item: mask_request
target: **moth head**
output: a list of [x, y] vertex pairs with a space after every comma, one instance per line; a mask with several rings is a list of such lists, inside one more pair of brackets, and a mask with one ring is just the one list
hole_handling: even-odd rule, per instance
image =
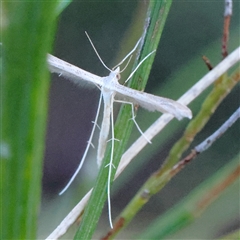
[[117, 67], [111, 71], [110, 75], [113, 77], [116, 77], [117, 81], [119, 81], [121, 77], [120, 72], [120, 67], [119, 66]]

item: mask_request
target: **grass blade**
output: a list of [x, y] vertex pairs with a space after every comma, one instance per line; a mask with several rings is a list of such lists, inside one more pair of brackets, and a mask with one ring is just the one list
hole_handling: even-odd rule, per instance
[[35, 1], [31, 2], [6, 2], [2, 3], [2, 12], [5, 14], [2, 20], [3, 44], [2, 42], [3, 54], [3, 80], [2, 85], [3, 89], [2, 108], [2, 121], [1, 156], [2, 160], [1, 165], [1, 204], [2, 208], [1, 227], [2, 231], [1, 235], [1, 239], [35, 239], [38, 213], [40, 201], [42, 166], [42, 159], [44, 151], [44, 143], [47, 108], [48, 90], [49, 86], [48, 73], [46, 66], [46, 54], [50, 49], [52, 43], [56, 14], [56, 8], [58, 1], [50, 2]]

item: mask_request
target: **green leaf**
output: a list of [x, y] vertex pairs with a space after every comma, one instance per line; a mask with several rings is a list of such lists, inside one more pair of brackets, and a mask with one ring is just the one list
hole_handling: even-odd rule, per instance
[[28, 2], [4, 2], [2, 5], [2, 30], [3, 36], [2, 51], [3, 55], [2, 104], [2, 120], [1, 157], [1, 206], [2, 210], [1, 223], [1, 239], [35, 239], [38, 213], [40, 201], [42, 166], [42, 161], [44, 150], [44, 146], [49, 84], [48, 73], [46, 66], [46, 53], [50, 50], [52, 43], [56, 20], [56, 8], [58, 1], [45, 2], [43, 1], [32, 1]]

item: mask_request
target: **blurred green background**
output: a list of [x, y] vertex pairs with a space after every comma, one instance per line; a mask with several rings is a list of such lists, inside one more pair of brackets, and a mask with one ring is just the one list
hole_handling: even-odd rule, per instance
[[[97, 105], [99, 90], [95, 88], [77, 87], [67, 80], [52, 74], [52, 83], [50, 91], [50, 101], [44, 166], [42, 206], [39, 221], [39, 239], [46, 237], [75, 205], [93, 184], [98, 171], [96, 163], [96, 149], [92, 150], [81, 172], [68, 191], [62, 196], [57, 195], [71, 177], [78, 165], [85, 148], [91, 129]], [[202, 55], [206, 55], [214, 66], [221, 61], [221, 41], [223, 29], [223, 17], [224, 5], [223, 1], [183, 1], [179, 0], [173, 2], [162, 36], [148, 84], [145, 91], [170, 98], [176, 99], [209, 71], [201, 59]], [[109, 67], [114, 66], [132, 47], [141, 35], [142, 26], [147, 8], [145, 1], [116, 1], [112, 2], [104, 1], [77, 1], [70, 4], [60, 16], [53, 54], [58, 57], [92, 73], [102, 76], [108, 75], [108, 71], [104, 68], [96, 56], [84, 32], [87, 31], [95, 45], [101, 57]], [[200, 156], [178, 175], [157, 195], [144, 207], [137, 217], [123, 233], [119, 235], [119, 239], [130, 239], [133, 234], [150, 224], [153, 219], [168, 209], [185, 196], [195, 187], [223, 166], [239, 152], [239, 121], [206, 152]], [[139, 154], [122, 175], [113, 185], [112, 198], [113, 216], [117, 216], [143, 183], [161, 164], [173, 144], [181, 135], [189, 120], [178, 121], [174, 120], [167, 128], [153, 140], [153, 144], [148, 146]], [[239, 183], [233, 185], [224, 196], [190, 227], [173, 236], [173, 239], [206, 239], [213, 238], [239, 225]], [[238, 85], [222, 103], [202, 132], [193, 143], [193, 147], [202, 141], [220, 126], [236, 109], [239, 105], [240, 90]], [[233, 15], [231, 20], [229, 46], [229, 53], [240, 45], [240, 26], [239, 1], [233, 1]], [[159, 113], [149, 113], [145, 110], [139, 109], [137, 121], [144, 131], [149, 126], [159, 117]], [[95, 237], [101, 237], [108, 227], [107, 210], [106, 208]], [[190, 105], [194, 115], [198, 112], [202, 101], [210, 90], [208, 89]], [[129, 146], [139, 136], [139, 132], [134, 130]], [[128, 36], [135, 37], [135, 42], [127, 43]], [[227, 221], [215, 221], [224, 216]], [[119, 106], [115, 103], [116, 115]], [[96, 133], [95, 146], [97, 146], [97, 137]]]

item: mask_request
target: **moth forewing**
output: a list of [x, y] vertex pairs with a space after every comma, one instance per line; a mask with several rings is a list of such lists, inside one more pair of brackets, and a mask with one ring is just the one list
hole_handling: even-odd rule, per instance
[[59, 76], [62, 76], [68, 79], [76, 84], [82, 86], [85, 82], [89, 87], [93, 87], [97, 85], [103, 86], [103, 78], [91, 73], [77, 67], [48, 53], [47, 57], [47, 60], [49, 69], [51, 72], [59, 74]]
[[116, 87], [116, 92], [120, 94], [116, 94], [122, 96], [122, 98], [129, 99], [131, 102], [139, 104], [142, 107], [150, 111], [159, 111], [163, 113], [169, 113], [171, 114], [179, 120], [180, 120], [185, 117], [189, 118], [190, 120], [192, 117], [192, 113], [190, 109], [186, 106], [176, 101], [166, 98], [157, 96], [143, 92], [129, 88], [119, 84], [116, 84], [115, 89]]

